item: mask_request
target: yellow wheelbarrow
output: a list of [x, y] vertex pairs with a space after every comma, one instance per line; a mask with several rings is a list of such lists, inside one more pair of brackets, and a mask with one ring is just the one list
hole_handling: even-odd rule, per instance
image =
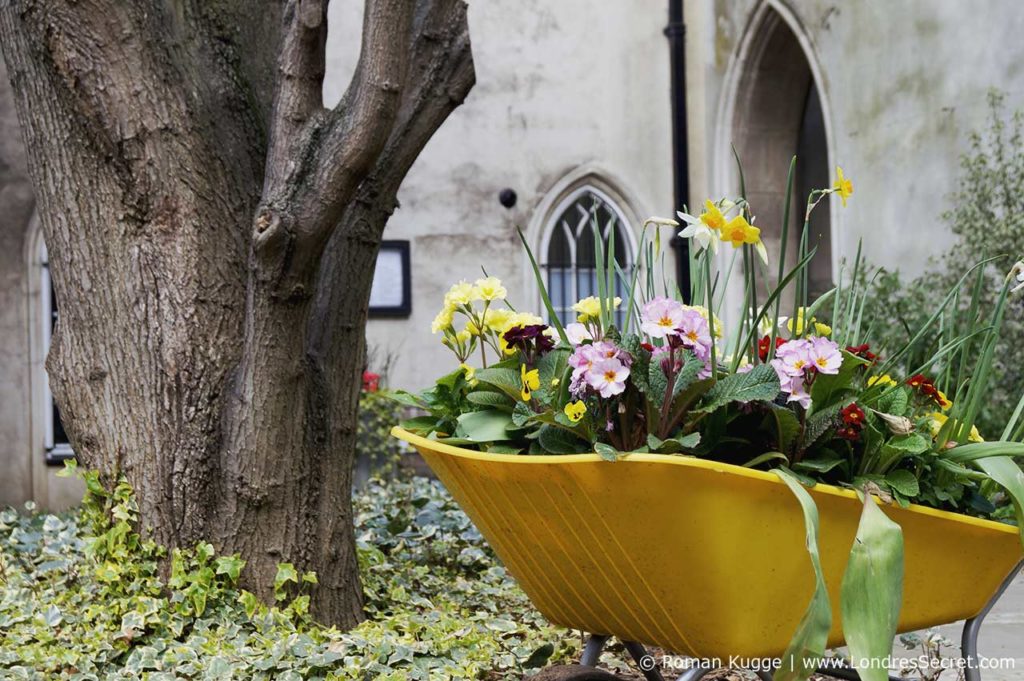
[[[554, 624], [590, 633], [579, 674], [590, 674], [608, 637], [615, 636], [639, 663], [647, 679], [662, 680], [643, 646], [651, 645], [701, 661], [768, 660], [782, 656], [812, 595], [814, 578], [806, 550], [803, 517], [798, 501], [774, 474], [696, 458], [636, 453], [611, 464], [594, 454], [557, 456], [503, 455], [476, 452], [436, 442], [395, 427], [393, 435], [413, 445], [459, 503], [539, 611]], [[908, 632], [966, 619], [962, 651], [966, 661], [977, 658], [977, 637], [982, 620], [1022, 567], [1020, 537], [1015, 527], [919, 506], [890, 506], [885, 512], [903, 528], [905, 545], [905, 585], [899, 632]], [[820, 483], [810, 491], [819, 509], [821, 557], [832, 601], [838, 603], [842, 577], [862, 507], [854, 492]], [[694, 681], [710, 671], [712, 664], [695, 664], [679, 678]], [[830, 648], [844, 645], [838, 613], [828, 640]], [[828, 675], [858, 679], [852, 668], [829, 668]], [[967, 681], [981, 679], [976, 665], [968, 664]]]

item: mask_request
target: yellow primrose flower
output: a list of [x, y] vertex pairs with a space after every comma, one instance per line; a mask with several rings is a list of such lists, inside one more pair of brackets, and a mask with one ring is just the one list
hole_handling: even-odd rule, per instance
[[815, 332], [818, 336], [826, 337], [830, 336], [832, 332], [832, 328], [828, 325], [823, 323], [818, 322], [812, 319], [812, 322], [814, 326]]
[[485, 325], [488, 329], [497, 333], [502, 334], [513, 326], [513, 321], [516, 315], [513, 311], [506, 309], [492, 308], [488, 308], [485, 315], [484, 320]]
[[895, 386], [899, 383], [888, 374], [880, 376], [872, 376], [867, 379], [867, 387], [872, 387], [876, 385], [880, 385], [884, 387]]
[[525, 312], [517, 312], [511, 316], [508, 328], [519, 326], [541, 325], [545, 323], [542, 318], [534, 314]]
[[[785, 324], [791, 334], [800, 335], [804, 334], [805, 324], [805, 308], [800, 307], [797, 311], [797, 315], [795, 319], [788, 319]], [[815, 334], [824, 337], [830, 336], [832, 332], [832, 328], [828, 325], [817, 321], [813, 316], [809, 321], [810, 326], [813, 327]]]
[[[601, 303], [596, 296], [590, 296], [579, 301], [571, 308], [579, 314], [578, 321], [582, 323], [586, 323], [590, 319], [599, 317], [601, 313]], [[618, 309], [622, 301], [620, 297], [615, 297], [613, 301], [612, 309]]]
[[470, 320], [471, 321], [467, 321], [464, 331], [472, 336], [481, 336], [481, 330], [474, 321]]
[[842, 202], [843, 207], [846, 207], [848, 198], [853, 194], [853, 186], [852, 181], [845, 177], [842, 168], [836, 165], [836, 172], [837, 178], [833, 188], [840, 197]]
[[531, 398], [533, 390], [537, 390], [540, 386], [539, 371], [535, 369], [527, 371], [527, 365], [521, 364], [521, 396], [524, 401], [528, 402]]
[[454, 314], [454, 309], [446, 305], [435, 317], [431, 325], [432, 333], [435, 334], [451, 327], [453, 322]]
[[[931, 433], [933, 438], [937, 437], [943, 426], [947, 422], [948, 418], [946, 414], [938, 412], [934, 412], [928, 415], [930, 419], [930, 425]], [[968, 437], [968, 441], [979, 443], [985, 441], [978, 430], [976, 426], [973, 426]]]
[[709, 199], [705, 199], [705, 211], [699, 217], [700, 221], [710, 229], [716, 231], [720, 230], [725, 226], [726, 222], [725, 218], [719, 207]]
[[556, 377], [551, 380], [551, 386], [553, 387], [557, 387], [560, 383], [560, 379]]
[[467, 343], [471, 340], [473, 334], [467, 329], [459, 330], [455, 335], [457, 342], [463, 345]]
[[587, 410], [586, 404], [582, 401], [579, 400], [575, 402], [566, 404], [563, 411], [572, 423], [578, 423], [583, 417]]
[[474, 300], [489, 301], [498, 300], [502, 300], [506, 297], [507, 292], [500, 279], [493, 276], [476, 280], [472, 290], [472, 295]]
[[458, 366], [463, 370], [465, 379], [471, 382], [474, 380], [475, 374], [475, 368], [465, 363], [462, 363]]
[[[709, 318], [708, 312], [706, 307], [698, 305], [685, 305], [682, 307], [686, 310], [692, 310], [697, 312], [707, 321]], [[714, 315], [714, 336], [717, 338], [722, 338], [723, 334], [723, 327], [721, 319]]]
[[941, 411], [947, 411], [951, 408], [953, 404], [941, 390], [936, 390], [935, 398], [940, 407]]
[[466, 281], [461, 281], [452, 286], [446, 294], [444, 299], [446, 307], [456, 307], [460, 305], [468, 305], [473, 298], [474, 287]]

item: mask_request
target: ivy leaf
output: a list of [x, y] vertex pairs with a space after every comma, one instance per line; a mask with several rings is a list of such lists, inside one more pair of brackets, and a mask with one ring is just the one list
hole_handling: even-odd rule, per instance
[[879, 662], [888, 658], [891, 654], [903, 598], [904, 554], [903, 534], [900, 526], [888, 518], [871, 495], [865, 495], [863, 509], [856, 537], [843, 578], [841, 590], [841, 604], [843, 628], [853, 667], [863, 681], [889, 681], [888, 669]]
[[544, 665], [554, 652], [554, 645], [549, 642], [536, 649], [523, 664], [523, 669], [531, 669], [538, 668]]
[[281, 601], [285, 596], [284, 587], [287, 582], [298, 583], [298, 574], [295, 566], [291, 563], [280, 563], [277, 567], [277, 573], [275, 577], [274, 584], [275, 597]]
[[697, 410], [703, 413], [712, 412], [725, 405], [734, 402], [747, 403], [753, 401], [773, 401], [781, 389], [777, 374], [770, 365], [758, 365], [748, 372], [729, 375], [718, 381], [707, 393], [704, 404]]
[[226, 575], [232, 584], [237, 582], [241, 570], [246, 563], [237, 555], [230, 556], [218, 557], [214, 562], [216, 574], [221, 575]]

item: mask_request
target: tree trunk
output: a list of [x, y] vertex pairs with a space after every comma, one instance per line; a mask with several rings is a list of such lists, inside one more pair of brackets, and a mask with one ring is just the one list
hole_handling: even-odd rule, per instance
[[334, 111], [322, 108], [326, 1], [286, 0], [254, 13], [244, 1], [0, 0], [0, 42], [14, 89], [61, 315], [46, 365], [67, 432], [80, 461], [112, 481], [123, 474], [135, 488], [145, 531], [167, 547], [184, 547], [205, 539], [246, 559], [245, 584], [269, 601], [278, 562], [317, 572], [321, 583], [313, 595], [313, 611], [326, 622], [349, 627], [362, 617], [349, 490], [369, 291], [383, 227], [396, 205], [396, 190], [424, 144], [474, 85], [464, 3], [459, 0], [367, 0], [359, 65], [346, 95]]

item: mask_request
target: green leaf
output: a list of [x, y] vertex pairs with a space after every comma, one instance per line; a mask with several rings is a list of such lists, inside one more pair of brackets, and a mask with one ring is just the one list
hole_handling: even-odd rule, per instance
[[782, 453], [772, 451], [774, 452], [768, 452], [752, 459], [744, 464], [742, 467], [753, 468], [769, 461], [778, 460], [788, 463], [788, 457]]
[[490, 368], [477, 370], [474, 375], [475, 379], [482, 383], [489, 385], [505, 394], [513, 400], [518, 402], [522, 388], [521, 376], [519, 371], [510, 368], [500, 367], [488, 367]]
[[841, 590], [841, 607], [843, 628], [853, 667], [858, 670], [861, 681], [889, 681], [888, 668], [881, 663], [891, 655], [893, 641], [896, 634], [903, 596], [904, 552], [902, 528], [886, 516], [871, 495], [865, 495], [863, 510], [856, 537], [844, 575]]
[[823, 411], [817, 412], [807, 418], [803, 435], [803, 447], [807, 448], [811, 446], [819, 439], [832, 427], [836, 424], [837, 416], [840, 410], [840, 405], [836, 404]]
[[747, 403], [753, 401], [773, 401], [780, 391], [780, 386], [777, 374], [770, 365], [758, 365], [748, 372], [729, 375], [718, 381], [707, 393], [704, 404], [697, 410], [704, 413], [711, 412], [727, 404], [734, 402]]
[[839, 465], [843, 463], [843, 459], [806, 459], [796, 463], [792, 466], [796, 470], [810, 472], [821, 474], [828, 473]]
[[514, 408], [516, 404], [515, 399], [502, 392], [498, 392], [487, 390], [478, 390], [465, 395], [468, 401], [479, 406], [489, 407], [504, 410], [510, 410]]
[[544, 644], [535, 650], [523, 664], [523, 669], [531, 669], [538, 668], [544, 665], [553, 654], [555, 649], [553, 644], [549, 642]]
[[308, 571], [302, 574], [302, 582], [317, 585], [319, 584], [317, 576], [315, 571]]
[[817, 374], [811, 389], [812, 404], [810, 411], [815, 412], [831, 407], [841, 401], [846, 394], [854, 390], [853, 383], [859, 369], [867, 364], [866, 361], [848, 352], [843, 351], [843, 361], [838, 372], [834, 374]]
[[791, 409], [783, 407], [773, 407], [771, 411], [771, 416], [775, 429], [775, 433], [778, 447], [781, 452], [786, 453], [791, 452], [794, 443], [800, 431], [800, 423], [798, 417]]
[[510, 439], [507, 429], [513, 424], [511, 415], [505, 412], [494, 410], [483, 410], [461, 414], [458, 418], [458, 426], [455, 435], [475, 442], [489, 442], [506, 440]]
[[565, 429], [557, 426], [545, 425], [539, 429], [538, 438], [541, 447], [550, 454], [560, 454], [581, 453], [589, 450], [589, 444]]
[[604, 443], [597, 442], [594, 446], [594, 450], [603, 460], [613, 462], [619, 460], [620, 453], [613, 447]]
[[773, 469], [775, 473], [789, 488], [800, 503], [805, 521], [806, 545], [815, 575], [815, 590], [807, 609], [781, 661], [781, 665], [774, 675], [774, 681], [806, 681], [816, 670], [817, 664], [823, 657], [832, 621], [832, 613], [818, 546], [819, 522], [818, 510], [811, 496], [791, 473], [782, 469]]
[[920, 492], [920, 485], [917, 477], [913, 472], [904, 469], [900, 469], [889, 472], [885, 477], [885, 481], [893, 491], [907, 497], [916, 497]]
[[280, 563], [277, 567], [277, 573], [275, 577], [274, 584], [275, 590], [280, 590], [287, 582], [298, 583], [298, 574], [295, 566], [291, 563]]
[[215, 561], [216, 574], [221, 575], [226, 575], [232, 583], [237, 582], [241, 570], [246, 562], [236, 555], [224, 557], [218, 557]]
[[1024, 472], [1012, 458], [1006, 457], [993, 457], [976, 460], [976, 465], [1005, 490], [1011, 499], [1016, 513], [1017, 524], [1021, 534], [1022, 545], [1024, 542]]
[[647, 384], [648, 388], [647, 393], [648, 400], [655, 406], [660, 408], [664, 401], [668, 385], [668, 380], [662, 367], [660, 361], [651, 361], [648, 367]]
[[693, 449], [699, 445], [701, 437], [699, 432], [695, 432], [680, 437], [670, 438], [663, 440], [650, 433], [647, 440], [649, 451], [664, 454], [673, 454]]
[[558, 348], [548, 352], [538, 360], [537, 366], [540, 383], [542, 387], [547, 388], [551, 386], [552, 380], [556, 379], [560, 380], [565, 370], [570, 352], [567, 348]]

